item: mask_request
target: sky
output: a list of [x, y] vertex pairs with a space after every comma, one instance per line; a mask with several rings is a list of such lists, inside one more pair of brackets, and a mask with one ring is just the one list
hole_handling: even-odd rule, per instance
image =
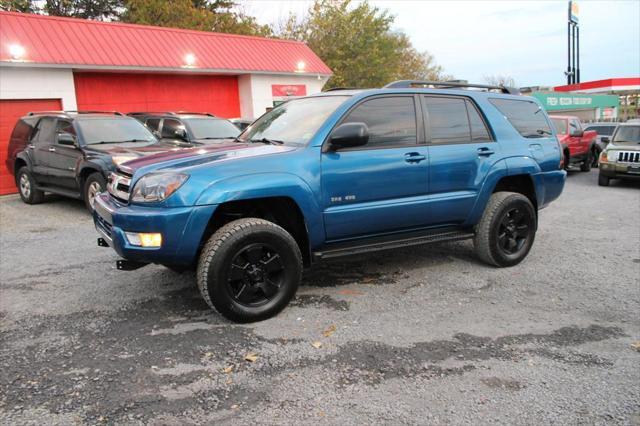
[[[486, 76], [499, 74], [513, 77], [518, 86], [552, 86], [566, 84], [567, 50], [567, 1], [521, 1], [515, 0], [493, 1], [369, 0], [371, 4], [396, 16], [393, 29], [405, 32], [418, 50], [430, 52], [446, 73], [471, 82], [484, 82]], [[586, 81], [618, 77], [640, 77], [640, 0], [583, 0], [579, 2], [581, 80]], [[260, 23], [277, 25], [291, 13], [302, 15], [313, 2], [309, 0], [242, 0], [241, 4], [246, 12], [256, 17]]]

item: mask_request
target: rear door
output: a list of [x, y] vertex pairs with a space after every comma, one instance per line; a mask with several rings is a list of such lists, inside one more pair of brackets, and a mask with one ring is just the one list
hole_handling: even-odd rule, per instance
[[50, 184], [67, 189], [78, 190], [78, 185], [76, 179], [76, 169], [79, 161], [83, 155], [81, 150], [74, 146], [62, 145], [57, 142], [60, 135], [67, 134], [77, 137], [73, 124], [69, 120], [57, 119], [56, 126], [55, 137], [53, 147], [54, 148], [49, 157], [49, 164]]
[[365, 123], [369, 129], [369, 141], [366, 146], [322, 153], [322, 194], [326, 235], [330, 241], [420, 227], [428, 223], [427, 197], [427, 148], [423, 141], [421, 117], [417, 116], [417, 99], [412, 95], [369, 97], [353, 108], [340, 123], [359, 122]]
[[429, 184], [429, 195], [432, 203], [429, 220], [431, 225], [456, 225], [465, 221], [470, 213], [485, 176], [493, 163], [495, 158], [499, 157], [500, 147], [493, 139], [479, 110], [472, 100], [461, 96], [443, 96], [427, 95], [422, 97], [426, 135], [429, 145], [429, 160], [428, 164]]
[[32, 154], [33, 166], [33, 173], [37, 181], [48, 183], [50, 182], [50, 159], [51, 155], [55, 150], [53, 143], [55, 136], [55, 119], [51, 117], [44, 117], [39, 120], [33, 133], [28, 147]]

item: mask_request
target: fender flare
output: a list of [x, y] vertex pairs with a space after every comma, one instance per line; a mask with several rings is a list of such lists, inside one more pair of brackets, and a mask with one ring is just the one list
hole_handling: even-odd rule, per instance
[[321, 213], [322, 210], [317, 197], [308, 183], [298, 176], [293, 174], [282, 172], [271, 172], [267, 173], [256, 173], [222, 179], [208, 186], [199, 196], [195, 205], [218, 205], [226, 202], [247, 200], [274, 197], [287, 197], [294, 201], [303, 215], [308, 234], [309, 243], [311, 247], [322, 243], [324, 239], [324, 226]]

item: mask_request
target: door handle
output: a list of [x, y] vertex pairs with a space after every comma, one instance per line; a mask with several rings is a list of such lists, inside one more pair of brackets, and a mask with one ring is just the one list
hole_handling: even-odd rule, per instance
[[411, 152], [413, 153], [409, 153], [405, 154], [405, 161], [409, 163], [418, 163], [426, 159], [426, 156], [420, 154], [416, 152]]
[[50, 152], [54, 152], [56, 151], [55, 147], [49, 147], [48, 151]]
[[495, 153], [494, 151], [487, 147], [482, 147], [477, 150], [479, 156], [489, 156]]

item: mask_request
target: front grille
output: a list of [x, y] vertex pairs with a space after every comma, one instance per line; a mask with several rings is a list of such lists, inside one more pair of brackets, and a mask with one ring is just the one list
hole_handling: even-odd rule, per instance
[[114, 173], [110, 173], [107, 185], [108, 192], [115, 198], [124, 203], [128, 203], [129, 197], [130, 188], [131, 180], [131, 175], [119, 170]]
[[98, 214], [96, 216], [96, 223], [105, 234], [106, 235], [110, 238], [112, 238], [112, 225]]
[[640, 163], [640, 152], [626, 151], [623, 151], [619, 152], [617, 161], [619, 162], [630, 163]]

